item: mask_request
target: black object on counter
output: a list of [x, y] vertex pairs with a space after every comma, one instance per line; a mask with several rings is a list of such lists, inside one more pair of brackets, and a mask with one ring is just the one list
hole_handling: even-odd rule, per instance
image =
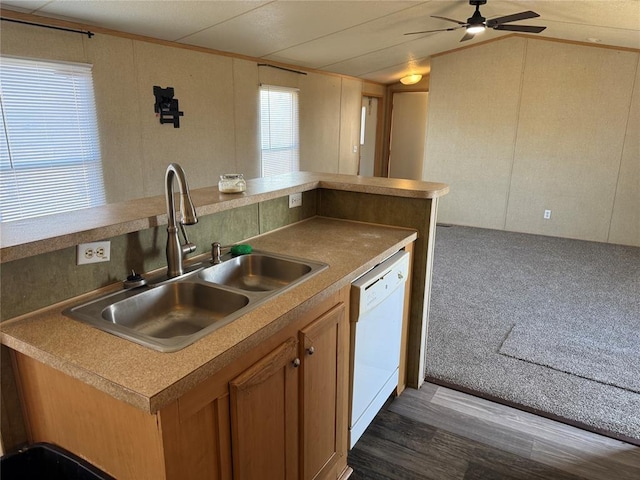
[[115, 480], [114, 478], [73, 454], [58, 446], [45, 443], [37, 443], [12, 454], [6, 455], [0, 458], [0, 469], [2, 480]]

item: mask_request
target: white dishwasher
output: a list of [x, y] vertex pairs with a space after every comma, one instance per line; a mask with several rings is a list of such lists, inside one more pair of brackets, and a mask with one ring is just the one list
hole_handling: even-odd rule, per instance
[[409, 270], [409, 252], [399, 251], [352, 283], [351, 292], [351, 321], [352, 399], [350, 413], [350, 448], [352, 448], [397, 386], [400, 355], [405, 286]]

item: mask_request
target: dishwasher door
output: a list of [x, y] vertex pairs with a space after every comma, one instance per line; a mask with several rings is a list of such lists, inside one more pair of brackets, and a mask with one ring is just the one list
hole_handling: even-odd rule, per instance
[[352, 396], [350, 420], [350, 448], [352, 448], [388, 398], [395, 390], [398, 384], [398, 373], [400, 357], [402, 322], [404, 307], [405, 284], [408, 276], [409, 264], [409, 253], [400, 251], [361, 277], [352, 284], [351, 297], [352, 307], [351, 342], [352, 366]]

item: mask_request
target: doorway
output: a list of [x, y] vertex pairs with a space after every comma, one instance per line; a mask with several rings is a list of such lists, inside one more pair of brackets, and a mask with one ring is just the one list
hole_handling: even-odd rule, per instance
[[424, 153], [425, 149], [427, 118], [428, 92], [394, 92], [392, 100], [392, 111], [389, 160], [389, 177], [419, 180], [423, 180]]
[[382, 174], [381, 158], [382, 126], [382, 116], [383, 110], [381, 106], [380, 98], [368, 95], [363, 95], [361, 107], [360, 142], [360, 151], [358, 171], [358, 175], [367, 176], [387, 176]]

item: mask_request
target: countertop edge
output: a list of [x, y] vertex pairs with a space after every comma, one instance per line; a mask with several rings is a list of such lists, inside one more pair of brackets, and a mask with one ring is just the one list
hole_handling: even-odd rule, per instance
[[[5, 223], [0, 226], [0, 264], [74, 246], [80, 243], [86, 243], [146, 229], [166, 224], [166, 209], [164, 195], [160, 195], [37, 218]], [[448, 184], [378, 177], [365, 177], [353, 175], [304, 172], [296, 172], [290, 174], [247, 180], [247, 191], [241, 194], [221, 194], [217, 187], [208, 187], [192, 190], [192, 197], [199, 215], [208, 215], [281, 197], [285, 195], [322, 188], [374, 194], [429, 199], [446, 195], [449, 191]], [[72, 225], [84, 225], [81, 230]]]
[[[90, 385], [98, 390], [139, 409], [147, 413], [155, 413], [150, 410], [151, 403], [145, 396], [126, 388], [72, 363], [65, 360], [44, 350], [34, 347], [29, 344], [4, 333], [0, 333], [0, 342], [5, 346], [67, 375]], [[90, 379], [90, 383], [86, 381]]]

